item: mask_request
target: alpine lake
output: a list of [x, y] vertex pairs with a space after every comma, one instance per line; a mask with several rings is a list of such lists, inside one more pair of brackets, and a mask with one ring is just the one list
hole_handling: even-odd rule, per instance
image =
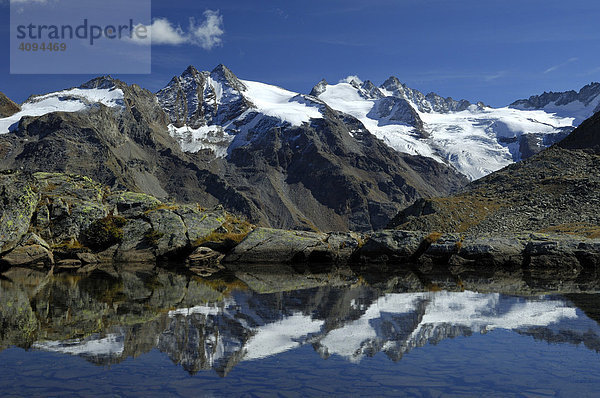
[[299, 272], [287, 266], [251, 267], [239, 272], [222, 272], [205, 277], [143, 265], [120, 267], [106, 265], [85, 274], [56, 274], [21, 268], [8, 269], [0, 278], [0, 396], [87, 397], [121, 396], [244, 397], [401, 396], [595, 397], [600, 390], [600, 285], [595, 280], [553, 281], [533, 280], [517, 275], [474, 276], [460, 281], [440, 275], [405, 271], [384, 277], [357, 274], [346, 268], [320, 272]]

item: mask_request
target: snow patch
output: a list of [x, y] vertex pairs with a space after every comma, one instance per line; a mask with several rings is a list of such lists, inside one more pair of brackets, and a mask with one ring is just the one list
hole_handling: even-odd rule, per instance
[[27, 116], [37, 117], [54, 112], [77, 112], [83, 110], [92, 105], [100, 103], [110, 107], [124, 107], [124, 94], [121, 90], [116, 88], [108, 89], [87, 89], [73, 88], [75, 89], [66, 90], [33, 97], [29, 98], [21, 107], [21, 111], [9, 117], [0, 119], [0, 134], [5, 134], [16, 129], [21, 118]]
[[229, 145], [233, 142], [234, 136], [226, 132], [222, 127], [217, 125], [203, 126], [196, 129], [185, 126], [178, 128], [171, 124], [168, 127], [169, 134], [179, 142], [181, 149], [185, 152], [190, 152], [194, 153], [204, 149], [208, 149], [212, 150], [216, 157], [226, 158]]
[[295, 97], [299, 94], [278, 87], [262, 83], [242, 80], [247, 89], [243, 94], [249, 100], [254, 104], [259, 112], [271, 117], [275, 117], [294, 126], [299, 126], [313, 118], [323, 118], [318, 106], [309, 106], [306, 101], [299, 102]]

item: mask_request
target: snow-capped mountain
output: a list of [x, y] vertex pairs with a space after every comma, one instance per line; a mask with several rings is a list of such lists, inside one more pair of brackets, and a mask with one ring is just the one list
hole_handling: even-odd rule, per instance
[[[168, 131], [185, 153], [212, 153], [214, 164], [224, 162], [229, 167], [235, 165], [244, 176], [243, 187], [244, 195], [251, 195], [270, 219], [276, 219], [277, 225], [308, 227], [312, 224], [323, 230], [346, 229], [368, 230], [384, 226], [394, 207], [401, 206], [415, 196], [428, 196], [432, 190], [453, 190], [466, 183], [466, 179], [449, 166], [428, 158], [394, 151], [370, 133], [358, 119], [346, 113], [335, 111], [315, 96], [295, 93], [273, 85], [238, 79], [226, 66], [220, 65], [213, 70], [201, 72], [190, 65], [180, 76], [174, 77], [166, 87], [157, 93], [158, 101], [169, 117]], [[230, 173], [229, 182], [235, 179], [235, 173]]]
[[190, 67], [157, 94], [108, 77], [97, 78], [79, 87], [29, 98], [17, 112], [0, 120], [0, 168], [17, 168], [30, 171], [58, 171], [86, 175], [115, 189], [127, 189], [151, 194], [160, 198], [172, 197], [181, 202], [198, 202], [210, 206], [221, 204], [229, 211], [244, 215], [253, 223], [276, 228], [367, 231], [384, 227], [398, 211], [418, 198], [447, 194], [466, 184], [466, 178], [448, 166], [426, 157], [414, 156], [394, 151], [370, 133], [352, 116], [333, 110], [316, 97], [294, 93], [272, 85], [238, 79], [229, 69], [221, 65], [210, 72], [202, 72]]
[[309, 122], [311, 118], [319, 119], [324, 117], [320, 110], [323, 104], [318, 100], [271, 85], [239, 79], [222, 64], [210, 72], [200, 72], [192, 66], [188, 67], [181, 76], [174, 77], [168, 85], [157, 93], [158, 101], [168, 115], [171, 122], [169, 129], [170, 134], [180, 142], [183, 150], [189, 152], [196, 152], [202, 149], [211, 149], [217, 157], [225, 157], [231, 149], [243, 145], [252, 138], [247, 135], [251, 132], [265, 132], [275, 127], [298, 126]]
[[527, 157], [562, 139], [584, 118], [592, 115], [595, 101], [589, 100], [591, 105], [566, 107], [559, 113], [549, 107], [544, 109], [528, 109], [525, 105], [500, 108], [487, 107], [482, 103], [472, 104], [465, 100], [458, 101], [431, 93], [426, 95], [403, 84], [395, 77], [391, 77], [378, 88], [370, 81], [361, 82], [358, 78], [349, 78], [337, 84], [331, 85], [322, 80], [311, 92], [334, 109], [350, 114], [360, 120], [370, 132], [398, 151], [426, 156], [451, 165], [473, 180]]
[[[384, 227], [395, 214], [418, 198], [449, 194], [474, 179], [535, 153], [566, 135], [583, 114], [596, 108], [595, 86], [581, 91], [576, 101], [553, 99], [545, 109], [493, 108], [432, 94], [425, 95], [391, 78], [379, 86], [353, 78], [332, 86], [323, 80], [308, 94], [300, 94], [272, 85], [240, 79], [224, 66], [220, 65], [210, 72], [201, 72], [190, 66], [156, 94], [108, 77], [97, 78], [79, 87], [29, 98], [22, 106], [10, 105], [0, 120], [0, 167], [37, 171], [58, 171], [82, 174], [114, 187], [145, 192], [161, 198], [172, 197], [181, 202], [201, 202], [210, 205], [222, 204], [230, 211], [244, 215], [254, 223], [278, 228], [368, 231]], [[563, 116], [547, 111], [551, 103], [573, 111], [574, 116]]]
[[428, 157], [452, 167], [473, 180], [528, 157], [559, 141], [583, 120], [593, 114], [600, 104], [600, 84], [586, 86], [579, 93], [569, 92], [533, 97], [526, 101], [518, 101], [508, 107], [492, 108], [480, 102], [473, 104], [468, 101], [442, 97], [434, 93], [424, 94], [403, 84], [395, 77], [390, 77], [380, 87], [352, 76], [332, 86], [323, 80], [314, 87], [309, 95], [298, 94], [272, 85], [238, 79], [229, 69], [221, 65], [210, 72], [200, 72], [191, 66], [180, 76], [173, 78], [169, 84], [156, 95], [170, 118], [169, 132], [186, 152], [196, 152], [203, 149], [211, 149], [217, 157], [227, 157], [232, 149], [244, 145], [260, 134], [275, 128], [300, 126], [313, 120], [326, 118], [324, 105], [358, 119], [368, 131], [399, 152]]
[[22, 105], [19, 111], [8, 117], [0, 118], [0, 134], [5, 134], [15, 130], [18, 126], [19, 121], [24, 117], [31, 116], [42, 116], [54, 112], [77, 112], [94, 106], [100, 104], [113, 108], [122, 108], [124, 105], [124, 93], [108, 78], [99, 78], [91, 81], [79, 87], [51, 93], [43, 95], [37, 95], [29, 97]]

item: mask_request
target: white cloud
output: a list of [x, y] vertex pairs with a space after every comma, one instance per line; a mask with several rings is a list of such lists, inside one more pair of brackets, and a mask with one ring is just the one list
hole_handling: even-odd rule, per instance
[[205, 49], [210, 49], [223, 43], [221, 37], [224, 33], [223, 26], [223, 18], [219, 13], [219, 11], [205, 10], [204, 15], [205, 19], [200, 26], [195, 26], [193, 19], [190, 23], [190, 32], [193, 44], [196, 44]]
[[150, 26], [145, 26], [148, 33], [147, 38], [134, 38], [135, 41], [141, 44], [145, 44], [166, 45], [179, 45], [186, 44], [195, 45], [203, 48], [209, 50], [222, 44], [222, 36], [224, 33], [223, 22], [223, 18], [219, 11], [207, 10], [203, 13], [204, 19], [199, 26], [194, 18], [190, 18], [188, 30], [186, 31], [179, 25], [176, 26], [166, 18], [155, 18]]
[[571, 63], [578, 61], [578, 59], [577, 57], [573, 57], [564, 62], [550, 67], [543, 72], [545, 74], [555, 71], [560, 68], [561, 68]]

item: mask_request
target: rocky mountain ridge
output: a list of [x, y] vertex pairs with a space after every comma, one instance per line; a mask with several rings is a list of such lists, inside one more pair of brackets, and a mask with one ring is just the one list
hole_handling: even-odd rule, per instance
[[[575, 122], [578, 124], [600, 110], [600, 83], [593, 82], [581, 88], [579, 91], [572, 90], [563, 92], [545, 92], [540, 95], [535, 95], [525, 99], [513, 102], [510, 107], [518, 109], [532, 109], [545, 110], [566, 115], [570, 114], [579, 119]], [[574, 113], [578, 110], [584, 114]]]
[[[422, 196], [431, 196], [452, 191], [467, 182], [448, 167], [427, 158], [396, 153], [366, 131], [358, 120], [330, 109], [321, 101], [259, 83], [238, 80], [224, 65], [208, 73], [189, 68], [157, 96], [135, 85], [130, 86], [109, 77], [100, 77], [77, 88], [30, 98], [19, 113], [0, 120], [0, 127], [5, 126], [5, 134], [0, 134], [0, 167], [30, 171], [66, 172], [86, 175], [115, 189], [126, 189], [150, 194], [164, 200], [170, 197], [180, 202], [198, 202], [209, 208], [218, 204], [261, 225], [288, 228], [331, 230], [371, 230], [383, 226], [403, 206]], [[210, 130], [203, 138], [212, 134], [226, 144], [224, 157], [215, 156], [215, 150], [186, 147], [188, 137], [193, 147], [195, 130], [186, 123]]]

